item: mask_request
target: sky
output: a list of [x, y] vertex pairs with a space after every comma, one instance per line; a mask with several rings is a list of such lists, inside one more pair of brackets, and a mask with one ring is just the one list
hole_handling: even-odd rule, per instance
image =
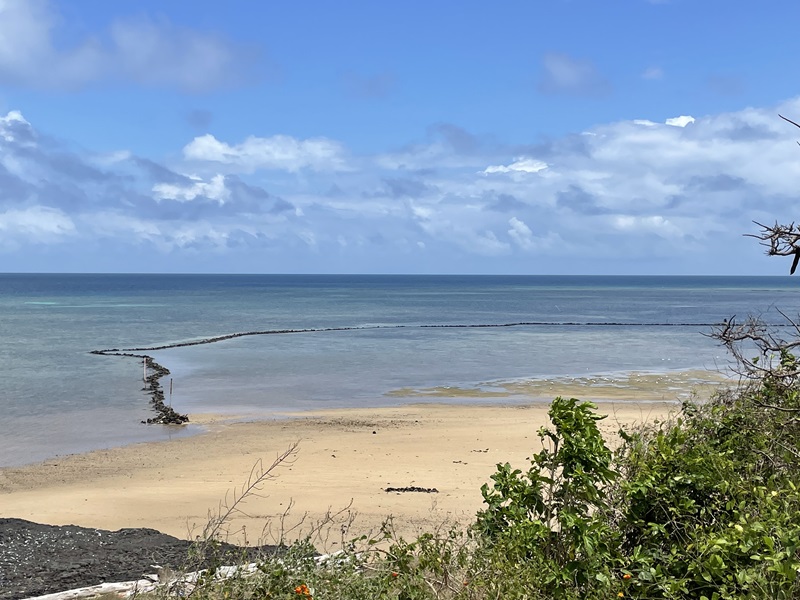
[[167, 2], [160, 0], [0, 0], [0, 272], [329, 273], [763, 275], [788, 274], [789, 258], [767, 257], [755, 239], [756, 224], [800, 220], [800, 131], [777, 115], [800, 121], [799, 39], [796, 31], [800, 8], [796, 0], [510, 0], [494, 3], [460, 0], [258, 2], [250, 0]]

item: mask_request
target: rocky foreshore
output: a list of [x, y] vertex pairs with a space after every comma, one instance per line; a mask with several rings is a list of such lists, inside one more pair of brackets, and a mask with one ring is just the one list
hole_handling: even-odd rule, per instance
[[[97, 584], [141, 579], [144, 575], [163, 569], [175, 571], [194, 570], [208, 565], [190, 563], [189, 554], [193, 542], [176, 538], [151, 529], [123, 529], [114, 532], [71, 525], [61, 526], [43, 525], [20, 519], [0, 518], [0, 600], [14, 600], [33, 597]], [[216, 556], [220, 564], [236, 564], [249, 561], [276, 550], [276, 546], [243, 547], [222, 543]]]

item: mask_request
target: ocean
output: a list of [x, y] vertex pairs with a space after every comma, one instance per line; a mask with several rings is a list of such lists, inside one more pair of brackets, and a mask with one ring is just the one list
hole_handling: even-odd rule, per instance
[[320, 408], [394, 405], [406, 402], [442, 401], [442, 389], [448, 402], [519, 402], [533, 399], [519, 394], [481, 395], [480, 391], [510, 382], [587, 376], [624, 377], [632, 373], [668, 373], [699, 369], [720, 371], [730, 367], [725, 351], [704, 334], [724, 318], [759, 314], [772, 323], [781, 321], [776, 309], [800, 315], [800, 300], [796, 280], [786, 277], [439, 276], [47, 274], [0, 274], [0, 357], [4, 373], [0, 390], [0, 466], [25, 464], [65, 454], [197, 433], [200, 426], [172, 427], [140, 424], [153, 415], [142, 389], [142, 364], [135, 358], [91, 355], [92, 350], [164, 346], [242, 332], [303, 331], [244, 336], [217, 342], [146, 352], [172, 372], [161, 384], [174, 387], [169, 400], [178, 412], [224, 414], [249, 418], [279, 417], [289, 412]]

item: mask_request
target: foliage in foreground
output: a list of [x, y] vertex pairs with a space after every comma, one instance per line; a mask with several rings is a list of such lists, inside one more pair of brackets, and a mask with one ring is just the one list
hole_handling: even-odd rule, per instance
[[[200, 598], [373, 599], [484, 598], [576, 599], [610, 598], [719, 599], [800, 597], [800, 490], [800, 389], [768, 375], [737, 392], [722, 392], [705, 404], [685, 403], [677, 418], [632, 432], [620, 431], [621, 446], [612, 454], [598, 431], [596, 407], [590, 403], [557, 397], [550, 409], [552, 426], [538, 433], [547, 444], [524, 471], [502, 463], [482, 490], [485, 505], [472, 528], [428, 534], [410, 542], [395, 538], [389, 522], [378, 539], [355, 539], [345, 550], [323, 561], [315, 558], [314, 548], [307, 542], [294, 544], [279, 556], [264, 558], [255, 574], [215, 580], [213, 568], [194, 590], [182, 592]], [[781, 358], [788, 370], [798, 366], [790, 354]]]

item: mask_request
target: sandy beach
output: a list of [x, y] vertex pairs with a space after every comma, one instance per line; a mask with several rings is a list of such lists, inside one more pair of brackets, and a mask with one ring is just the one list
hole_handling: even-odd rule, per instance
[[[342, 512], [325, 527], [316, 542], [334, 550], [341, 540], [376, 531], [389, 515], [400, 533], [408, 535], [454, 521], [469, 522], [481, 505], [480, 486], [487, 481], [499, 461], [525, 468], [529, 456], [540, 448], [537, 430], [548, 423], [546, 402], [522, 406], [420, 404], [378, 409], [352, 409], [307, 413], [288, 419], [233, 423], [211, 415], [193, 415], [193, 421], [207, 424], [208, 433], [165, 442], [142, 444], [63, 457], [28, 466], [0, 469], [0, 504], [3, 516], [56, 525], [72, 524], [113, 530], [130, 527], [148, 527], [189, 540], [200, 533], [208, 518], [245, 483], [258, 460], [267, 466], [296, 443], [297, 451], [281, 464], [257, 494], [249, 497], [229, 525], [232, 542], [272, 542], [283, 528], [288, 538], [304, 537], [329, 512]], [[600, 403], [600, 413], [610, 415], [599, 424], [612, 444], [619, 427], [665, 417], [678, 406], [673, 402], [617, 400]], [[389, 488], [435, 488], [439, 492], [385, 492]]]

